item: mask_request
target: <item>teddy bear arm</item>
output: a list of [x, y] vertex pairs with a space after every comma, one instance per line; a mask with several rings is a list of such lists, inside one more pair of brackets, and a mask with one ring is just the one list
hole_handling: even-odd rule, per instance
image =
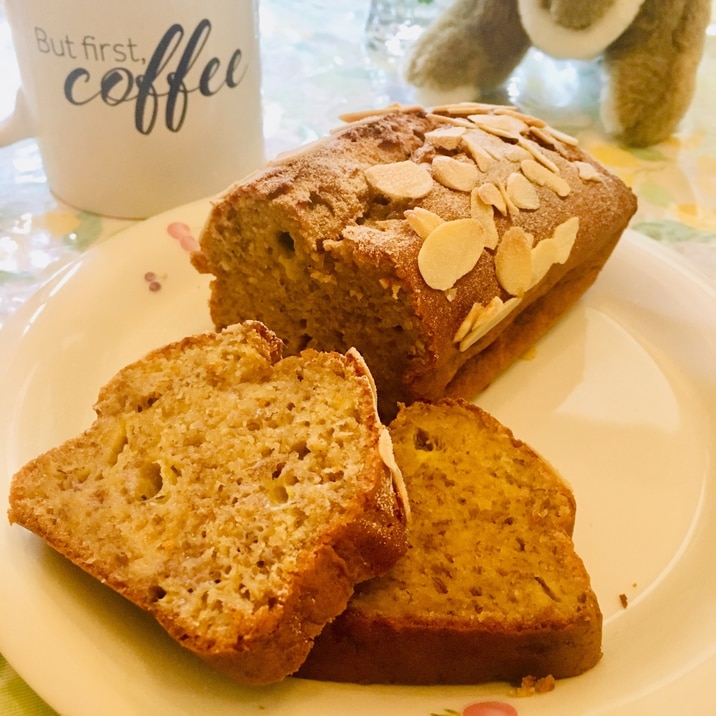
[[410, 53], [406, 67], [406, 79], [416, 86], [438, 90], [446, 90], [468, 86], [481, 90], [499, 87], [509, 76], [522, 59], [530, 44], [519, 17], [516, 0], [456, 0], [423, 34], [416, 42]]
[[602, 111], [605, 127], [628, 145], [647, 146], [663, 140], [673, 132], [688, 108], [694, 91], [697, 69], [702, 56], [706, 29], [710, 16], [710, 0], [646, 0], [633, 24], [605, 51], [604, 62], [608, 78]]

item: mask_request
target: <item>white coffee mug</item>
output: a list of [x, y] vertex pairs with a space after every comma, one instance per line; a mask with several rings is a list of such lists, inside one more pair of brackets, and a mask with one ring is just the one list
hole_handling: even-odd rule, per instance
[[16, 111], [0, 131], [0, 145], [26, 135], [37, 139], [50, 188], [61, 201], [87, 211], [122, 218], [142, 218], [218, 192], [264, 162], [260, 85], [257, 0], [4, 0], [20, 71], [21, 84]]

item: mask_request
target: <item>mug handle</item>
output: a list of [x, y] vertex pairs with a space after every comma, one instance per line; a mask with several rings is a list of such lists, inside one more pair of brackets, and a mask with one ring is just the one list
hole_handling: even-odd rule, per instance
[[14, 111], [5, 120], [0, 123], [0, 147], [8, 145], [20, 140], [33, 136], [31, 125], [30, 117], [25, 96], [21, 88], [17, 91]]

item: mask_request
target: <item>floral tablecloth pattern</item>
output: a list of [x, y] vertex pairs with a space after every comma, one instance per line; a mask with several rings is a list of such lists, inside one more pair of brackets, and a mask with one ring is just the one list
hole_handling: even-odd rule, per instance
[[[594, 68], [567, 67], [569, 82], [560, 87], [550, 86], [550, 93], [561, 92], [565, 102], [554, 105], [538, 85], [546, 76], [560, 78], [553, 61], [532, 51], [505, 90], [507, 97], [528, 111], [540, 112], [553, 124], [578, 136], [581, 145], [631, 186], [639, 198], [639, 208], [630, 227], [667, 246], [689, 262], [695, 274], [716, 287], [716, 59], [716, 17], [715, 13], [693, 103], [678, 132], [670, 140], [646, 149], [627, 148], [612, 142], [600, 129], [596, 101], [588, 83], [593, 81]], [[317, 0], [262, 0], [261, 7], [264, 129], [269, 156], [321, 136], [337, 123], [342, 112], [390, 103], [416, 101], [413, 91], [400, 80], [399, 60], [364, 47], [363, 33], [369, 1], [324, 3]], [[30, 138], [0, 149], [0, 327], [47, 278], [94, 244], [130, 226], [130, 222], [99, 217], [60, 204], [49, 191], [36, 142]], [[53, 713], [0, 656], [0, 712], [5, 716], [44, 716]], [[0, 117], [9, 113], [18, 79], [5, 17], [0, 3]]]

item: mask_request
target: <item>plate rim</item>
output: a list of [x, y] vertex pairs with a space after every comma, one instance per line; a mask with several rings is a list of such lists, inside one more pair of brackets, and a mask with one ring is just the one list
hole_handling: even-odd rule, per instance
[[[92, 247], [86, 252], [59, 269], [16, 313], [9, 317], [0, 330], [0, 346], [8, 336], [22, 334], [37, 302], [58, 283], [68, 280], [80, 265], [99, 256], [103, 252], [107, 252], [109, 246], [118, 246], [119, 242], [126, 241], [128, 233], [142, 235], [170, 219], [177, 220], [190, 220], [198, 225], [205, 220], [205, 215], [210, 205], [208, 200], [202, 200], [171, 210], [129, 227], [108, 238]], [[668, 250], [651, 239], [633, 230], [628, 230], [619, 245], [627, 246], [629, 250], [646, 251], [667, 271], [677, 271], [683, 279], [687, 280], [711, 302], [716, 306], [716, 289], [690, 268], [687, 261], [674, 251]], [[21, 665], [19, 669], [3, 650], [6, 660], [37, 693], [49, 703], [57, 703], [52, 694], [48, 694], [42, 685]], [[0, 479], [2, 486], [2, 494], [6, 496], [10, 475], [1, 474]], [[716, 674], [716, 649], [711, 658], [713, 673]], [[0, 626], [0, 641], [3, 641], [3, 630]], [[480, 690], [471, 686], [471, 692], [475, 693]], [[0, 368], [4, 365], [4, 361], [0, 360]], [[201, 216], [202, 222], [194, 221]], [[711, 478], [716, 482], [716, 474]], [[712, 327], [716, 328], [716, 319]], [[0, 408], [4, 402], [0, 400]]]

